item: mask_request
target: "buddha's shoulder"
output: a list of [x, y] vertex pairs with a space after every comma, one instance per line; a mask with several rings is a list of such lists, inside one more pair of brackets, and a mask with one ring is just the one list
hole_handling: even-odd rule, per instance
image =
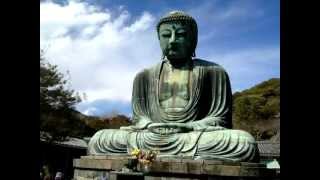
[[160, 64], [159, 63], [157, 64], [147, 68], [145, 68], [141, 70], [136, 74], [136, 78], [138, 78], [149, 77], [153, 72], [154, 74], [156, 70]]
[[206, 69], [206, 70], [226, 72], [224, 68], [220, 65], [214, 62], [209, 61], [201, 59], [195, 58], [197, 59], [193, 59], [194, 63], [194, 66]]

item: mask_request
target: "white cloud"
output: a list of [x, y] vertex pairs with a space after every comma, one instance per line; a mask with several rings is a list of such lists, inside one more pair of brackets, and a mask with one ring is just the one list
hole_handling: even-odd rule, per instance
[[149, 23], [154, 19], [152, 15], [149, 13], [145, 12], [139, 21], [137, 21], [130, 26], [125, 29], [126, 30], [132, 33], [140, 31], [143, 31], [147, 29], [148, 27], [149, 29]]
[[[40, 3], [40, 46], [45, 49], [45, 55], [50, 62], [57, 65], [61, 72], [70, 71], [72, 88], [78, 92], [87, 94], [87, 102], [92, 102], [99, 99], [126, 101], [127, 102], [131, 100], [133, 78], [138, 71], [160, 60], [161, 54], [157, 40], [154, 25], [154, 16], [147, 12], [142, 13], [136, 20], [132, 20], [131, 14], [122, 7], [119, 8], [120, 14], [116, 17], [109, 9], [104, 9], [78, 1], [71, 1], [65, 5], [61, 5], [50, 2], [46, 2]], [[89, 109], [84, 113], [91, 113], [97, 110], [93, 109]]]
[[46, 40], [50, 39], [54, 39], [58, 37], [66, 34], [70, 28], [75, 27], [95, 25], [110, 20], [110, 14], [102, 12], [100, 12], [98, 8], [94, 6], [89, 6], [84, 3], [79, 3], [75, 1], [70, 1], [67, 6], [62, 6], [49, 1], [48, 2], [44, 2], [40, 4], [40, 15], [41, 33], [41, 37], [46, 39]]
[[219, 54], [208, 54], [209, 60], [213, 61], [219, 64], [224, 67], [229, 74], [232, 86], [234, 88], [234, 92], [237, 91], [243, 90], [244, 88], [248, 88], [272, 77], [280, 77], [280, 51], [279, 47], [275, 46], [276, 47], [266, 47], [247, 49], [240, 49], [236, 51], [231, 51], [227, 53]]
[[97, 109], [93, 107], [90, 107], [84, 111], [83, 114], [88, 115], [88, 116], [96, 114]]
[[[58, 65], [60, 72], [70, 71], [72, 88], [81, 94], [86, 92], [87, 100], [82, 105], [84, 113], [92, 115], [103, 111], [100, 106], [106, 106], [106, 104], [91, 106], [101, 100], [105, 102], [120, 102], [127, 105], [131, 99], [133, 78], [138, 71], [159, 61], [161, 56], [161, 50], [158, 43], [155, 27], [155, 16], [148, 12], [144, 12], [138, 17], [134, 17], [126, 10], [125, 6], [119, 6], [116, 14], [112, 10], [90, 5], [82, 1], [71, 0], [63, 5], [56, 4], [50, 1], [40, 3], [40, 46], [45, 49], [47, 59], [52, 63]], [[249, 49], [241, 49], [230, 51], [226, 54], [214, 54], [209, 50], [204, 51], [200, 56], [220, 64], [226, 69], [230, 76], [233, 88], [239, 91], [278, 74], [279, 64], [279, 47], [272, 47]], [[240, 3], [234, 1], [229, 6], [219, 7], [214, 3], [203, 3], [189, 11], [196, 19], [199, 26], [199, 45], [205, 41], [215, 37], [235, 32], [234, 29], [249, 28], [247, 24], [237, 27], [237, 23], [258, 18], [264, 15], [262, 9], [250, 4], [249, 1], [240, 1], [248, 3]]]

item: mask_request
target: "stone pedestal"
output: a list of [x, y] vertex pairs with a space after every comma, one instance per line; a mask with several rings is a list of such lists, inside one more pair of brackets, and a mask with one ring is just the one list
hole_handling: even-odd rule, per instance
[[202, 160], [180, 159], [171, 159], [167, 158], [157, 159], [150, 167], [148, 172], [133, 172], [123, 171], [123, 169], [128, 162], [129, 156], [83, 156], [79, 159], [74, 159], [73, 166], [74, 164], [74, 179], [79, 180], [86, 180], [93, 179], [98, 180], [104, 177], [109, 180], [133, 179], [150, 180], [167, 180], [171, 179], [188, 180], [192, 179], [199, 180], [238, 180], [255, 179], [260, 180], [269, 179], [271, 180], [280, 179], [276, 174], [276, 170], [267, 169], [264, 164], [254, 163], [244, 163], [226, 162], [211, 160]]

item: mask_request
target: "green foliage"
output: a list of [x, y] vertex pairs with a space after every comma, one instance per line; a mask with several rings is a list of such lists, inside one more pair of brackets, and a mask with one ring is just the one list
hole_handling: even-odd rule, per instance
[[257, 85], [240, 93], [242, 96], [245, 95], [255, 95], [272, 96], [280, 96], [280, 79], [278, 78], [272, 78]]
[[269, 138], [277, 132], [273, 129], [277, 126], [277, 120], [275, 120], [275, 116], [280, 112], [280, 79], [274, 78], [267, 81], [265, 81], [253, 87], [242, 92], [237, 92], [233, 94], [233, 124], [234, 128], [238, 129], [242, 129], [248, 131], [255, 136], [256, 139], [260, 140]]
[[50, 64], [44, 59], [42, 50], [41, 52], [40, 50], [40, 107], [42, 112], [47, 112], [53, 110], [71, 109], [76, 103], [80, 102], [80, 98], [74, 95], [74, 91], [72, 90], [66, 89], [65, 86], [67, 82], [64, 78], [62, 73], [59, 73], [56, 65], [52, 65]]
[[115, 115], [111, 117], [105, 117], [101, 119], [92, 119], [88, 121], [88, 126], [96, 131], [100, 130], [101, 129], [118, 129], [123, 126], [127, 126], [131, 125], [131, 122], [129, 118], [123, 115]]
[[85, 126], [84, 122], [79, 121], [74, 115], [74, 105], [80, 101], [79, 97], [75, 95], [74, 91], [69, 89], [65, 88], [67, 82], [64, 78], [63, 74], [57, 71], [57, 65], [52, 65], [46, 61], [43, 55], [43, 51], [40, 50], [40, 131], [48, 132], [49, 136], [47, 137], [49, 141], [62, 140], [67, 136], [78, 136], [88, 129]]
[[234, 101], [235, 105], [235, 109], [234, 113], [237, 118], [237, 120], [241, 120], [246, 119], [247, 121], [251, 121], [251, 122], [261, 117], [262, 111], [263, 108], [266, 101], [266, 99], [262, 97], [256, 96], [243, 96], [239, 97]]
[[66, 88], [67, 80], [65, 80], [63, 74], [57, 71], [57, 65], [52, 65], [45, 60], [42, 50], [40, 52], [40, 131], [44, 132], [46, 133], [42, 133], [49, 142], [54, 141], [63, 141], [67, 137], [91, 137], [97, 130], [111, 128], [117, 129], [123, 126], [127, 126], [131, 124], [128, 117], [121, 115], [115, 115], [111, 117], [107, 117], [102, 119], [97, 117], [86, 116], [74, 109], [74, 106], [81, 101], [74, 91]]

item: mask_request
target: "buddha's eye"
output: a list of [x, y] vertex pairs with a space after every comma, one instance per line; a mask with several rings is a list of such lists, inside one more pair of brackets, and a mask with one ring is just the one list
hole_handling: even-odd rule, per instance
[[186, 30], [182, 29], [178, 29], [176, 32], [176, 36], [179, 37], [185, 37], [187, 34]]
[[178, 32], [176, 33], [177, 37], [185, 37], [187, 33], [184, 31], [180, 32]]
[[163, 33], [160, 35], [164, 38], [170, 38], [171, 36], [171, 34], [169, 33]]

